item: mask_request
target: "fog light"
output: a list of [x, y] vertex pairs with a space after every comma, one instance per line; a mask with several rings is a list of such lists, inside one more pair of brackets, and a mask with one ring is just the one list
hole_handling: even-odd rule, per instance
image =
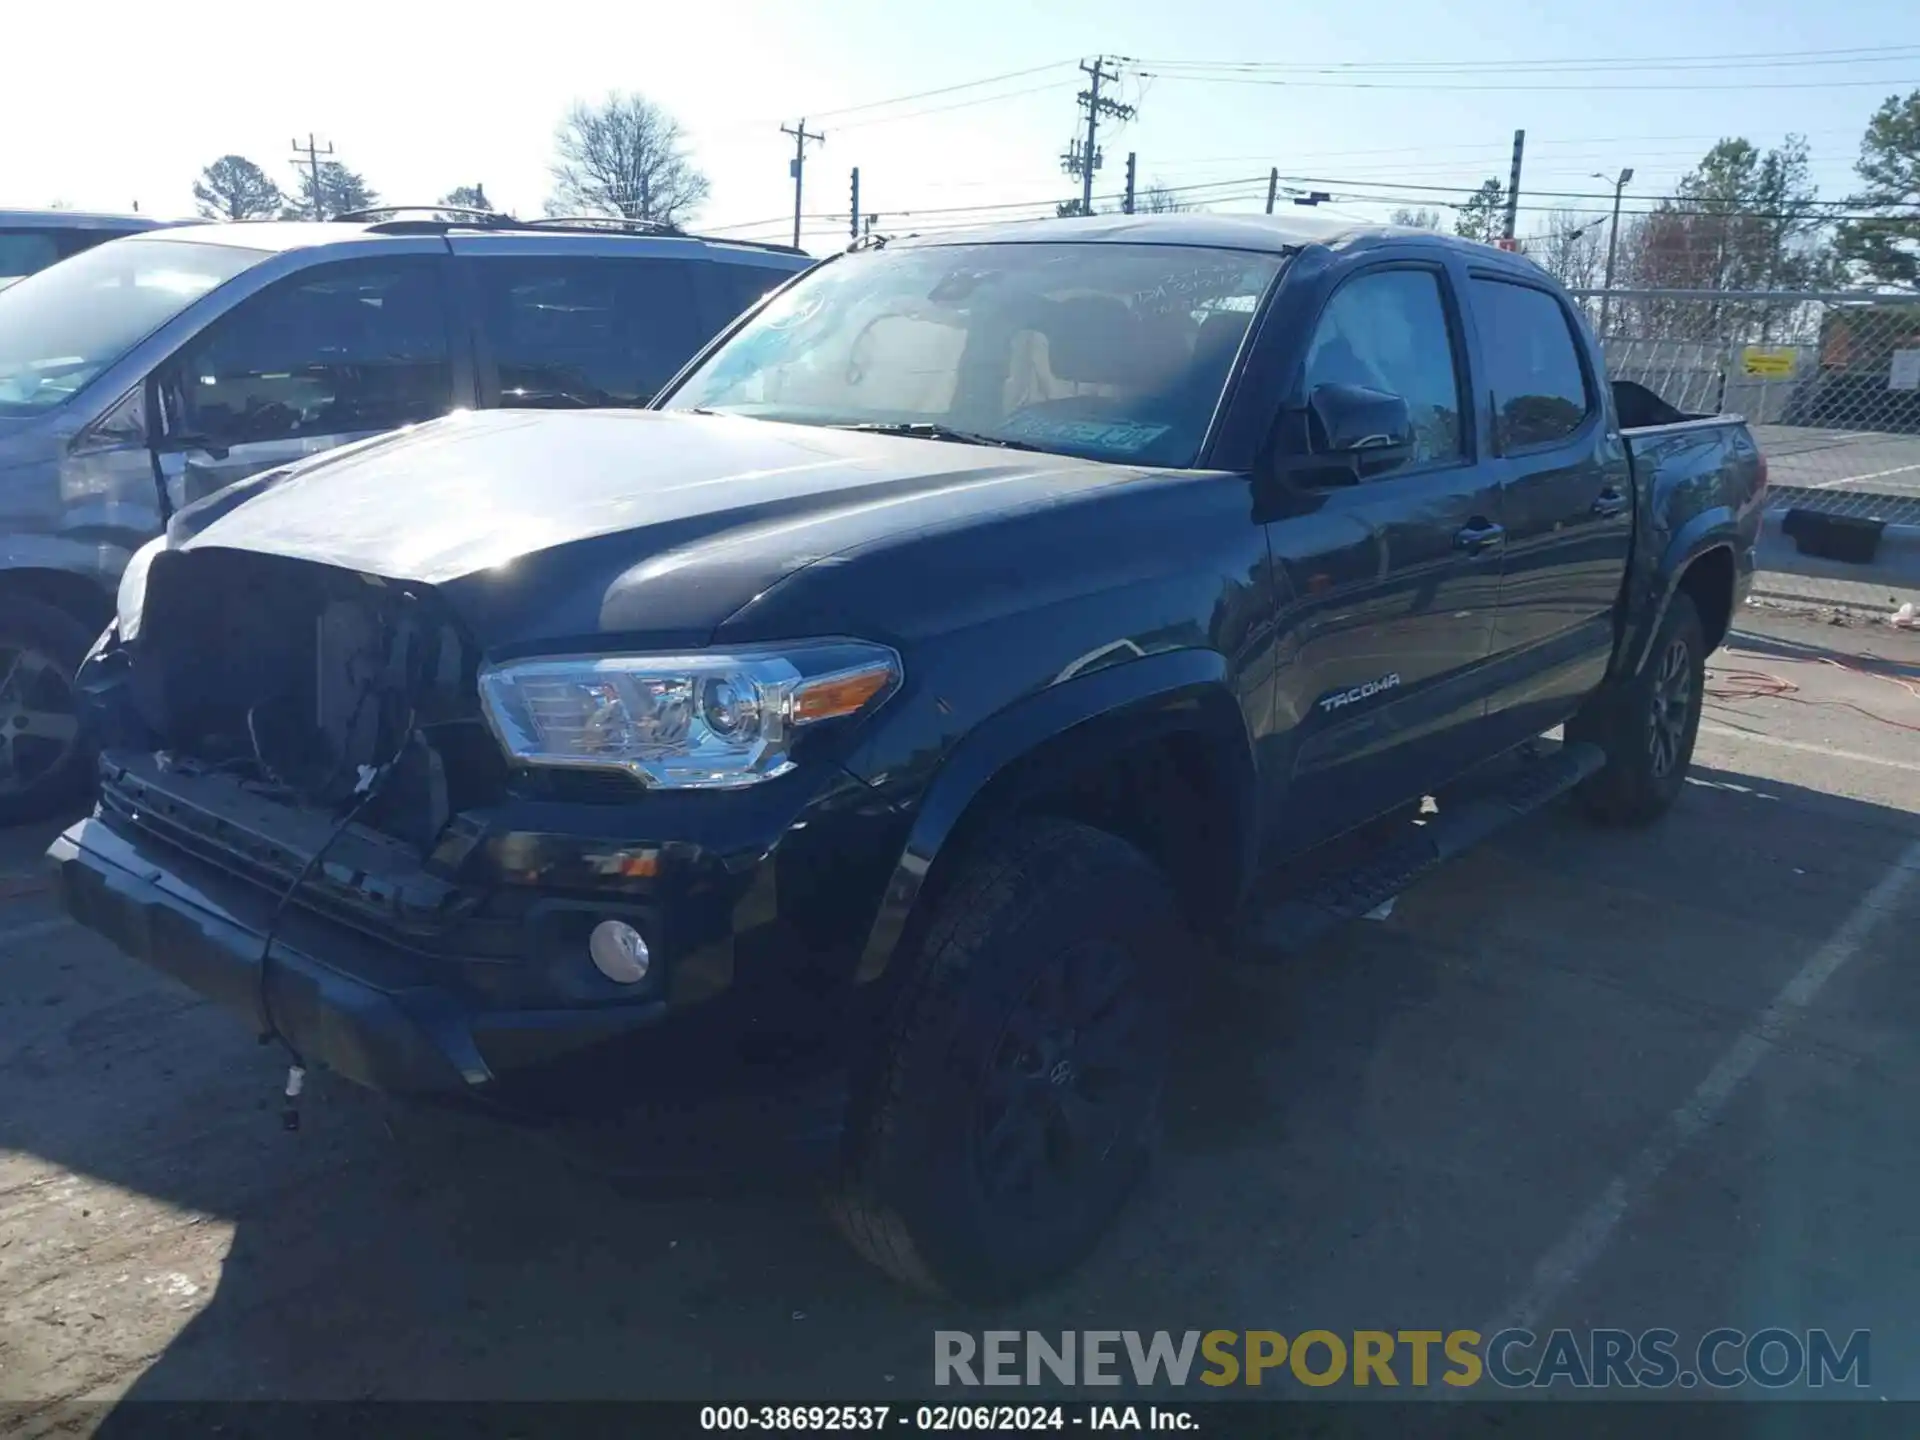
[[595, 926], [589, 937], [589, 953], [594, 966], [608, 979], [619, 984], [636, 984], [646, 976], [650, 963], [649, 949], [641, 933], [634, 927], [620, 920], [605, 920]]

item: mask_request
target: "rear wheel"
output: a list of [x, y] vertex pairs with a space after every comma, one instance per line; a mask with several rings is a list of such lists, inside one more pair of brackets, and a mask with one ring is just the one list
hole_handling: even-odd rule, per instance
[[909, 964], [878, 1063], [858, 1096], [849, 1167], [830, 1204], [835, 1220], [857, 1250], [896, 1278], [924, 1290], [972, 1301], [991, 1301], [1032, 1289], [1075, 1265], [1094, 1245], [1145, 1170], [1166, 1061], [1171, 974], [1186, 952], [1174, 897], [1161, 873], [1127, 842], [1081, 824], [1035, 820], [983, 849], [949, 887]]
[[74, 675], [93, 638], [67, 613], [35, 600], [9, 596], [0, 608], [0, 826], [42, 819], [60, 811], [83, 795], [90, 777], [90, 755], [81, 730]]
[[1607, 686], [1566, 728], [1567, 740], [1597, 744], [1606, 755], [1606, 765], [1581, 785], [1578, 794], [1590, 814], [1602, 822], [1627, 825], [1648, 823], [1664, 814], [1681, 792], [1696, 740], [1704, 696], [1706, 648], [1705, 634], [1695, 604], [1685, 592], [1673, 595], [1642, 672], [1622, 684]]

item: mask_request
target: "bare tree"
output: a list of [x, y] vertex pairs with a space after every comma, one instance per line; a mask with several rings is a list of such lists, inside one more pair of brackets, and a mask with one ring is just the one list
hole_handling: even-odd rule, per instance
[[285, 203], [282, 191], [258, 165], [237, 154], [228, 154], [206, 166], [192, 188], [200, 217], [212, 220], [236, 221], [274, 217]]
[[1545, 228], [1526, 238], [1524, 251], [1570, 290], [1598, 289], [1604, 276], [1607, 217], [1581, 216], [1567, 210], [1554, 210], [1550, 214]]
[[555, 190], [548, 203], [549, 213], [594, 213], [677, 226], [707, 198], [710, 183], [688, 157], [680, 125], [670, 115], [638, 93], [613, 93], [596, 104], [574, 102], [555, 133], [555, 159], [549, 167]]
[[1389, 217], [1389, 223], [1399, 226], [1437, 231], [1442, 228], [1442, 217], [1437, 211], [1426, 208], [1413, 209], [1402, 207], [1392, 211]]
[[1157, 214], [1162, 213], [1188, 213], [1198, 208], [1180, 200], [1174, 191], [1162, 181], [1156, 180], [1139, 193], [1135, 202], [1135, 213]]

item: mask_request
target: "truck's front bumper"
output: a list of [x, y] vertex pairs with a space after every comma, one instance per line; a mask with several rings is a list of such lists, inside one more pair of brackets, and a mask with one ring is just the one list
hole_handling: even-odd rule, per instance
[[[556, 1057], [575, 1054], [657, 1023], [669, 1008], [663, 999], [610, 1007], [526, 1011], [475, 1010], [448, 987], [422, 983], [380, 943], [292, 908], [272, 925], [272, 897], [205, 864], [171, 852], [161, 860], [98, 818], [76, 822], [49, 849], [62, 904], [76, 920], [112, 940], [125, 951], [244, 1018], [260, 1034], [276, 1029], [301, 1055], [358, 1083], [390, 1093], [512, 1101], [512, 1087], [486, 1057], [490, 1048], [521, 1056]], [[263, 980], [263, 954], [270, 924], [275, 936]]]

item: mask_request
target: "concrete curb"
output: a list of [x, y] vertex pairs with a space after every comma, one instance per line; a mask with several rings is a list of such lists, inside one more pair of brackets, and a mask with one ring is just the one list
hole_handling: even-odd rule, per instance
[[[1785, 533], [1784, 524], [1790, 509], [1802, 508], [1819, 512], [1827, 492], [1795, 492], [1790, 496], [1770, 497], [1756, 551], [1756, 565], [1761, 570], [1815, 579], [1885, 587], [1896, 601], [1920, 598], [1920, 523], [1887, 523], [1870, 562], [1856, 563], [1803, 554], [1794, 540]], [[1849, 492], [1831, 492], [1834, 513], [1860, 513]]]

